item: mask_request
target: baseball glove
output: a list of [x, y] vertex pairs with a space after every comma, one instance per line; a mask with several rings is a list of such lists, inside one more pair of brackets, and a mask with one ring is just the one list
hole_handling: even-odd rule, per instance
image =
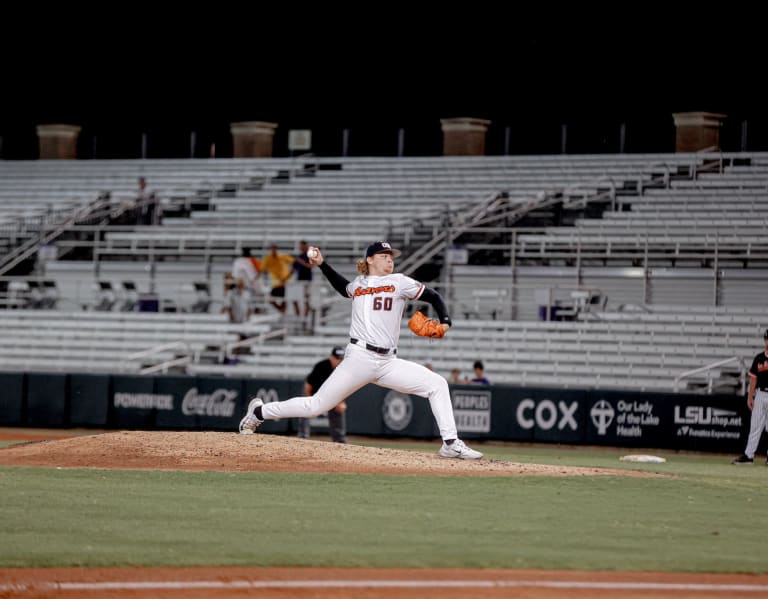
[[428, 319], [424, 314], [418, 311], [413, 314], [408, 323], [409, 327], [414, 334], [425, 337], [440, 338], [444, 337], [445, 333], [443, 326], [437, 319]]

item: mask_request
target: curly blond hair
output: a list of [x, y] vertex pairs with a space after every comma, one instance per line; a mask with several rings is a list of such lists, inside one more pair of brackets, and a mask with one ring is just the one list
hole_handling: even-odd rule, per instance
[[359, 259], [357, 262], [357, 270], [360, 275], [367, 276], [369, 273], [369, 267], [367, 259]]

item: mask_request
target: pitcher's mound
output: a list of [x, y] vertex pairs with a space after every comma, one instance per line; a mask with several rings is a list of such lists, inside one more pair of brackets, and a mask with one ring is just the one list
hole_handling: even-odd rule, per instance
[[654, 476], [653, 473], [628, 470], [529, 464], [487, 459], [472, 461], [440, 458], [437, 454], [439, 441], [435, 442], [435, 452], [420, 452], [317, 441], [267, 434], [242, 435], [228, 432], [209, 432], [121, 431], [10, 446], [0, 449], [0, 464], [50, 467], [233, 471], [248, 472], [280, 471], [285, 472], [475, 475], [495, 476], [514, 475], [537, 475], [560, 476], [601, 475]]

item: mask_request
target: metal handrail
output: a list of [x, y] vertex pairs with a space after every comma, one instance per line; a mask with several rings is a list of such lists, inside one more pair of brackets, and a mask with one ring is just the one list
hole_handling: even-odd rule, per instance
[[257, 344], [261, 344], [265, 341], [272, 338], [284, 336], [288, 333], [286, 328], [281, 328], [266, 332], [234, 342], [228, 343], [224, 348], [223, 354], [228, 358], [236, 357], [232, 353], [233, 350], [241, 347], [249, 347]]
[[29, 239], [0, 260], [0, 275], [7, 273], [15, 266], [28, 258], [37, 251], [40, 246], [49, 243], [71, 228], [79, 221], [87, 218], [100, 209], [109, 201], [102, 196], [85, 205], [75, 207], [69, 214], [64, 222], [58, 223], [51, 229], [42, 228], [37, 236]]
[[491, 206], [496, 204], [501, 197], [501, 193], [494, 193], [487, 197], [483, 202], [471, 205], [462, 212], [457, 212], [451, 215], [447, 224], [449, 228], [438, 232], [431, 240], [413, 252], [399, 264], [399, 270], [407, 274], [412, 272], [432, 258], [446, 247], [467, 228], [477, 224], [489, 210]]
[[127, 360], [134, 360], [150, 356], [156, 353], [180, 347], [180, 346], [187, 351], [187, 353], [191, 355], [193, 353], [189, 342], [181, 340], [176, 340], [178, 341], [169, 342], [152, 347], [152, 348], [131, 354], [126, 357]]
[[194, 353], [188, 341], [179, 340], [158, 345], [151, 348], [130, 354], [124, 358], [128, 361], [134, 361], [154, 355], [167, 350], [181, 348], [185, 350], [187, 355], [170, 359], [139, 370], [139, 374], [148, 374], [162, 370], [165, 372], [171, 366], [191, 363], [194, 357], [196, 361], [200, 358], [195, 351]]
[[[562, 202], [565, 207], [580, 203], [583, 207], [592, 202], [610, 200], [612, 209], [615, 210], [616, 202], [616, 183], [613, 177], [603, 176], [588, 181], [575, 183], [571, 185], [545, 193], [529, 202], [510, 206], [495, 214], [491, 208], [502, 207], [506, 196], [503, 190], [491, 195], [482, 203], [472, 206], [457, 218], [450, 220], [450, 230], [441, 231], [430, 241], [400, 263], [399, 269], [407, 274], [413, 271], [447, 247], [458, 237], [472, 227], [479, 227], [510, 218], [516, 221], [532, 211]], [[594, 188], [607, 183], [610, 189], [604, 191], [592, 192]], [[574, 198], [580, 190], [585, 190], [578, 199]]]
[[139, 375], [150, 374], [161, 371], [165, 373], [170, 367], [188, 364], [192, 362], [192, 358], [189, 356], [184, 356], [182, 357], [173, 359], [151, 366], [139, 370]]
[[746, 388], [746, 365], [741, 357], [736, 356], [722, 360], [682, 373], [675, 378], [673, 392], [679, 392], [679, 384], [682, 379], [704, 372], [708, 373], [707, 379], [708, 381], [707, 393], [711, 395], [713, 386], [713, 380], [710, 373], [712, 369], [732, 363], [737, 361], [741, 366], [740, 378], [741, 388], [741, 394], [744, 395]]

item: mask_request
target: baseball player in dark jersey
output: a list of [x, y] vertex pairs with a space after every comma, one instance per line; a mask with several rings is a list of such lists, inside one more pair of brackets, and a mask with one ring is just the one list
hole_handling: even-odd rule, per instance
[[[320, 387], [344, 358], [344, 348], [337, 346], [332, 349], [329, 357], [316, 363], [305, 381], [304, 390], [306, 396], [312, 396]], [[333, 441], [339, 443], [346, 443], [346, 415], [347, 403], [343, 401], [327, 412], [330, 435]], [[298, 424], [298, 438], [310, 438], [311, 418], [300, 418]]]
[[746, 448], [743, 454], [733, 460], [733, 464], [752, 464], [763, 431], [768, 421], [768, 328], [764, 333], [765, 350], [756, 355], [749, 371], [750, 383], [748, 393], [747, 404], [752, 413], [750, 421], [750, 430]]

